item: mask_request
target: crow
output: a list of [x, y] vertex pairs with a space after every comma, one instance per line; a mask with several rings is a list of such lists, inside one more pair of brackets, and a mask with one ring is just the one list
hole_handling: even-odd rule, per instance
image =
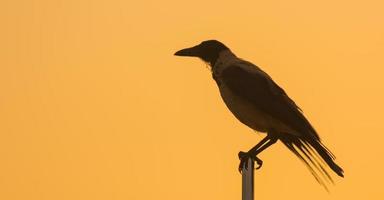
[[341, 177], [344, 177], [343, 169], [334, 162], [335, 156], [325, 146], [321, 141], [317, 132], [303, 114], [301, 109], [297, 105], [278, 84], [275, 83], [269, 75], [257, 66], [245, 60], [238, 57], [224, 44], [216, 40], [207, 40], [195, 46], [177, 51], [174, 55], [179, 56], [187, 56], [200, 58], [210, 66], [212, 76], [218, 86], [222, 99], [228, 108], [238, 120], [255, 131], [266, 133], [266, 137], [247, 152], [240, 151], [238, 154], [240, 161], [239, 169], [240, 173], [243, 165], [247, 166], [248, 159], [250, 158], [258, 164], [257, 170], [261, 167], [263, 162], [256, 156], [261, 152], [279, 140], [302, 161], [303, 161], [317, 181], [327, 189], [325, 181], [334, 183], [330, 175], [328, 167]]

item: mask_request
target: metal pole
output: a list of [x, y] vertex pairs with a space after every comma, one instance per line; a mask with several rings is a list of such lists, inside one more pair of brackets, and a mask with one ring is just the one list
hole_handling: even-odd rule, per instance
[[243, 165], [242, 170], [242, 200], [254, 200], [254, 161], [250, 158], [247, 163], [248, 163], [247, 169], [245, 168], [246, 164]]

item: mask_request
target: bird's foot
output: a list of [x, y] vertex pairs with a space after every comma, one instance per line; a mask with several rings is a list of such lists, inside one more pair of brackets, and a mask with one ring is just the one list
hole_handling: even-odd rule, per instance
[[263, 163], [263, 161], [256, 156], [251, 154], [247, 152], [243, 152], [241, 150], [238, 154], [238, 156], [240, 160], [239, 168], [238, 169], [240, 173], [242, 173], [242, 169], [245, 164], [245, 169], [248, 169], [248, 163], [250, 157], [252, 161], [257, 163], [258, 167], [257, 165], [256, 169], [260, 169]]

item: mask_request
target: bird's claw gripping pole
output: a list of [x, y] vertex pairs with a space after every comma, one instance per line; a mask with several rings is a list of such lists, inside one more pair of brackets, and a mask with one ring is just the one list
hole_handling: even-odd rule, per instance
[[240, 160], [239, 168], [238, 169], [241, 174], [243, 170], [243, 167], [244, 165], [246, 170], [248, 168], [248, 164], [247, 163], [251, 160], [252, 160], [257, 163], [258, 167], [257, 165], [256, 169], [260, 169], [263, 163], [263, 161], [256, 156], [252, 155], [248, 152], [244, 152], [240, 151], [238, 154], [238, 156]]

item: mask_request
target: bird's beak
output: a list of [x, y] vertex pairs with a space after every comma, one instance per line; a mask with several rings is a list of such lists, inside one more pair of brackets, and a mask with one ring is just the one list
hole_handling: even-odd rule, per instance
[[198, 57], [199, 55], [199, 50], [198, 46], [193, 46], [195, 47], [187, 48], [183, 49], [176, 52], [174, 55], [179, 56], [185, 56]]

